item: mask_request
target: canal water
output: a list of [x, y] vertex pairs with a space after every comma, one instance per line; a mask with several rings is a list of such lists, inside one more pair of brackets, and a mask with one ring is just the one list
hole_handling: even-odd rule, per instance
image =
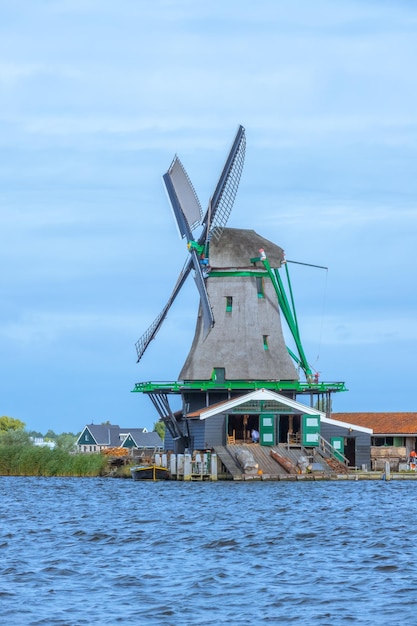
[[414, 525], [417, 519], [417, 481], [225, 483], [135, 482], [128, 480], [0, 477], [0, 610], [2, 623], [14, 626], [143, 625], [253, 625], [257, 624], [362, 625], [413, 624], [417, 613], [417, 551]]

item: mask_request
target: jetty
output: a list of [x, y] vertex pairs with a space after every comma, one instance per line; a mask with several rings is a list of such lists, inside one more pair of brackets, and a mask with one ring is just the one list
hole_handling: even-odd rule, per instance
[[168, 469], [170, 480], [187, 481], [306, 481], [333, 480], [417, 480], [417, 472], [412, 471], [391, 472], [388, 464], [385, 469], [380, 471], [370, 471], [365, 468], [347, 467], [345, 463], [330, 457], [318, 449], [306, 450], [301, 447], [297, 449], [288, 448], [283, 444], [269, 448], [256, 444], [246, 444], [217, 445], [212, 451], [178, 454], [166, 452], [154, 454], [153, 462]]

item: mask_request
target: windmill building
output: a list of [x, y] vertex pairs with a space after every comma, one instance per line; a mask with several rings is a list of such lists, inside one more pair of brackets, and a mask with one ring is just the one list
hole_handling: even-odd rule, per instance
[[[301, 341], [293, 299], [288, 267], [281, 247], [252, 230], [226, 227], [237, 191], [243, 167], [246, 146], [245, 129], [240, 125], [215, 190], [204, 214], [200, 202], [180, 160], [176, 156], [163, 179], [181, 237], [187, 241], [188, 258], [166, 306], [136, 345], [139, 361], [159, 329], [189, 274], [193, 273], [200, 298], [194, 337], [190, 350], [176, 381], [171, 383], [138, 383], [133, 391], [147, 394], [167, 428], [165, 449], [180, 453], [186, 450], [218, 450], [232, 446], [250, 446], [252, 430], [260, 433], [260, 446], [269, 451], [282, 445], [301, 449], [326, 447], [327, 452], [355, 466], [369, 464], [370, 429], [332, 420], [330, 412], [332, 394], [346, 389], [343, 382], [321, 382], [308, 364]], [[171, 395], [181, 395], [182, 409], [175, 412], [170, 408]], [[284, 321], [293, 346], [288, 348], [282, 327]], [[349, 432], [348, 459], [343, 455]]]

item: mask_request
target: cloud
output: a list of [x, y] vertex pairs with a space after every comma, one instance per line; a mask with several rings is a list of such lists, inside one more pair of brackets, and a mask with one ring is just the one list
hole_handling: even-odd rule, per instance
[[[159, 334], [137, 368], [133, 344], [164, 306], [188, 252], [178, 238], [160, 178], [178, 152], [204, 206], [212, 193], [238, 123], [247, 130], [247, 160], [229, 226], [252, 228], [285, 248], [288, 259], [328, 266], [328, 272], [290, 266], [303, 342], [313, 356], [322, 346], [323, 368], [342, 377], [357, 369], [368, 388], [356, 392], [355, 403], [371, 402], [367, 389], [378, 387], [371, 373], [400, 348], [404, 369], [411, 372], [415, 344], [414, 237], [416, 222], [416, 84], [415, 71], [417, 14], [413, 3], [364, 1], [283, 3], [267, 0], [256, 3], [198, 3], [187, 0], [158, 0], [152, 4], [127, 0], [120, 6], [109, 0], [42, 2], [36, 6], [17, 0], [0, 8], [0, 97], [0, 224], [2, 232], [0, 287], [3, 295], [0, 341], [10, 356], [3, 373], [5, 407], [15, 405], [23, 373], [29, 377], [38, 401], [18, 408], [40, 420], [50, 419], [46, 431], [61, 414], [68, 423], [61, 429], [70, 431], [74, 412], [112, 420], [115, 413], [138, 417], [139, 399], [129, 395], [132, 380], [174, 378], [184, 361], [193, 336], [198, 300], [192, 279], [180, 294]], [[62, 402], [68, 374], [75, 393]], [[372, 396], [375, 403], [391, 392], [382, 386]], [[51, 389], [64, 389], [50, 401]]]

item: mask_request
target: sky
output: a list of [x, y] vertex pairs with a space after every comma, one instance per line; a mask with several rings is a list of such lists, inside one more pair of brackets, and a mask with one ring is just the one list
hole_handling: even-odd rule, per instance
[[254, 3], [182, 0], [37, 0], [5, 0], [0, 7], [0, 286], [2, 297], [0, 312], [0, 414], [22, 420], [30, 431], [79, 432], [88, 422], [151, 428], [158, 417], [149, 398], [131, 391], [137, 381], [175, 381], [192, 344], [199, 294], [189, 278], [157, 337], [137, 365], [135, 343], [164, 306], [187, 256], [184, 240], [180, 241], [161, 179], [176, 153], [180, 156], [205, 209], [239, 124], [246, 128], [247, 150], [241, 182], [228, 226], [253, 229], [284, 248], [288, 260], [328, 267], [328, 271], [292, 263], [290, 268], [302, 340], [308, 360], [323, 381], [344, 381], [349, 391], [333, 395], [333, 411], [417, 411], [414, 360], [417, 350], [416, 243], [417, 221], [417, 73], [417, 4], [400, 0], [260, 0]]

